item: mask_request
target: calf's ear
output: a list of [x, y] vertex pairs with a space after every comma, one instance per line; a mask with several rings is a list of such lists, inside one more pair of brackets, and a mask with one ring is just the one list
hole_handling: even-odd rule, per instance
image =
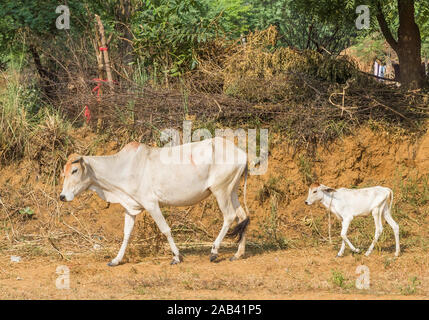
[[320, 186], [321, 184], [317, 181], [313, 182], [310, 186], [310, 188], [316, 188]]
[[323, 191], [329, 193], [335, 192], [336, 190], [332, 188], [324, 188]]

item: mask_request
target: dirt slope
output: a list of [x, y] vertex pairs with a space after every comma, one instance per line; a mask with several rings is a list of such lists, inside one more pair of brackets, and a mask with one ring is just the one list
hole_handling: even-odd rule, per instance
[[[248, 204], [251, 214], [247, 259], [234, 263], [224, 260], [212, 265], [208, 261], [209, 247], [219, 231], [222, 223], [221, 215], [213, 198], [189, 208], [164, 208], [177, 243], [186, 257], [185, 263], [175, 267], [169, 267], [170, 253], [164, 239], [151, 219], [144, 213], [138, 217], [131, 243], [126, 253], [125, 264], [114, 268], [108, 268], [105, 263], [115, 256], [122, 239], [123, 222], [122, 207], [113, 204], [109, 207], [93, 193], [87, 192], [70, 203], [64, 204], [57, 200], [61, 185], [54, 185], [39, 173], [38, 164], [29, 160], [0, 169], [0, 194], [2, 201], [2, 230], [0, 234], [0, 293], [2, 298], [77, 298], [198, 299], [328, 299], [429, 298], [428, 270], [429, 228], [429, 133], [418, 139], [386, 132], [375, 128], [361, 128], [355, 135], [340, 139], [327, 148], [319, 147], [312, 156], [295, 150], [281, 137], [273, 136], [270, 142], [269, 170], [264, 176], [250, 176], [248, 182]], [[393, 260], [394, 239], [387, 225], [372, 257], [354, 256], [348, 251], [343, 259], [334, 259], [339, 246], [339, 223], [334, 220], [332, 228], [333, 244], [327, 243], [327, 212], [318, 205], [310, 207], [304, 206], [308, 183], [316, 178], [321, 182], [332, 187], [360, 187], [374, 185], [384, 185], [393, 189], [395, 196], [394, 217], [400, 225], [403, 255]], [[371, 218], [360, 218], [351, 224], [350, 239], [356, 246], [366, 249], [372, 240], [374, 230]], [[354, 287], [356, 267], [362, 263], [368, 266], [371, 273], [371, 290], [359, 290]], [[59, 290], [55, 288], [56, 268], [59, 264], [69, 266], [71, 274], [71, 290]], [[94, 155], [118, 152], [119, 144], [112, 142], [108, 144], [93, 144]], [[224, 259], [233, 253], [236, 245], [227, 239], [220, 251]], [[95, 137], [90, 133], [84, 135], [80, 132], [82, 143], [91, 144]], [[30, 220], [21, 212], [27, 206], [35, 213]], [[10, 255], [19, 255], [23, 260], [18, 263], [10, 263]]]

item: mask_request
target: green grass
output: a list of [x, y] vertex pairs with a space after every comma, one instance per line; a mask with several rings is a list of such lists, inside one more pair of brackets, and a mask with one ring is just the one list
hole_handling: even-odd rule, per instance
[[302, 176], [303, 182], [307, 185], [312, 183], [315, 181], [315, 177], [313, 176], [312, 169], [312, 164], [309, 158], [305, 155], [299, 155], [298, 160], [298, 164], [299, 170]]
[[24, 156], [27, 143], [30, 135], [31, 125], [28, 112], [24, 105], [21, 97], [24, 90], [23, 86], [19, 82], [18, 74], [11, 72], [7, 82], [6, 90], [3, 90], [0, 94], [0, 107], [1, 111], [0, 118], [0, 155], [3, 162], [13, 161]]
[[277, 177], [270, 177], [267, 182], [263, 184], [263, 186], [259, 189], [257, 198], [258, 198], [259, 203], [262, 205], [266, 200], [270, 198], [275, 197], [276, 199], [281, 201], [285, 195], [285, 193], [280, 187], [280, 181], [281, 179]]
[[135, 289], [135, 293], [138, 295], [143, 295], [147, 294], [147, 291], [145, 287], [143, 286], [139, 286]]
[[350, 128], [348, 128], [348, 123], [343, 120], [329, 120], [326, 124], [326, 131], [329, 135], [341, 138], [346, 134], [350, 132]]
[[401, 201], [403, 201], [409, 204], [414, 207], [419, 207], [423, 206], [429, 202], [429, 176], [424, 176], [420, 178], [414, 177], [408, 177], [405, 179], [401, 179], [399, 184], [401, 197]]
[[258, 235], [259, 241], [262, 247], [269, 250], [285, 249], [290, 246], [290, 242], [282, 233], [280, 229], [280, 222], [278, 214], [277, 201], [275, 197], [270, 200], [270, 216], [265, 217], [263, 221], [259, 223], [260, 225], [260, 231]]
[[30, 207], [26, 207], [24, 208], [19, 210], [19, 212], [22, 216], [23, 218], [27, 219], [31, 219], [34, 215], [34, 211]]
[[353, 283], [346, 278], [341, 271], [333, 270], [331, 270], [331, 276], [330, 280], [332, 284], [343, 289], [349, 289], [353, 287]]
[[21, 73], [21, 69], [10, 69], [1, 75], [6, 79], [6, 88], [0, 88], [0, 160], [4, 165], [20, 159], [26, 156], [33, 158], [37, 157], [37, 150], [33, 149], [43, 143], [41, 149], [45, 149], [45, 145], [50, 147], [52, 152], [67, 152], [66, 144], [69, 140], [70, 123], [65, 120], [59, 111], [46, 104], [42, 104], [39, 90], [35, 88], [33, 83], [29, 83], [22, 79]]
[[421, 283], [416, 276], [411, 276], [409, 279], [409, 283], [404, 287], [400, 286], [400, 291], [402, 295], [413, 295], [417, 293], [418, 288], [417, 288]]

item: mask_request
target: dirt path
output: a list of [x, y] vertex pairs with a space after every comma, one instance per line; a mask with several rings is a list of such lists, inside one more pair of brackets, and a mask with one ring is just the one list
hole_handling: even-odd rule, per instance
[[[169, 266], [170, 256], [143, 258], [141, 262], [132, 261], [113, 268], [107, 267], [106, 262], [96, 258], [94, 254], [81, 257], [74, 257], [69, 261], [59, 260], [54, 257], [40, 257], [32, 259], [23, 258], [19, 263], [10, 262], [10, 255], [0, 255], [0, 299], [7, 299], [429, 299], [429, 255], [422, 250], [405, 253], [395, 260], [391, 252], [375, 252], [368, 258], [361, 255], [352, 256], [349, 252], [344, 258], [335, 258], [335, 250], [328, 247], [303, 249], [291, 249], [260, 254], [249, 253], [245, 260], [231, 262], [227, 259], [231, 253], [221, 255], [219, 263], [209, 263], [208, 255], [187, 253], [184, 264]], [[370, 289], [356, 289], [355, 282], [359, 276], [356, 272], [356, 268], [363, 264], [368, 267], [370, 280]], [[70, 289], [57, 289], [56, 282], [60, 275], [55, 272], [59, 265], [67, 266], [70, 271]]]

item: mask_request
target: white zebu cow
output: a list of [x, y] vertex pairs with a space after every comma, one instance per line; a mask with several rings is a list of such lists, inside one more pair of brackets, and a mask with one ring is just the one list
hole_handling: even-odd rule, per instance
[[217, 257], [220, 244], [227, 233], [233, 221], [238, 218], [238, 224], [228, 235], [240, 237], [237, 251], [231, 260], [239, 259], [245, 252], [245, 232], [249, 219], [239, 202], [237, 192], [241, 176], [245, 171], [244, 200], [246, 210], [247, 156], [245, 152], [234, 145], [232, 141], [217, 137], [208, 140], [172, 147], [154, 148], [135, 142], [129, 143], [119, 153], [109, 156], [87, 156], [71, 155], [64, 168], [64, 181], [60, 199], [64, 201], [72, 201], [75, 196], [88, 189], [93, 190], [104, 200], [113, 203], [119, 203], [125, 208], [124, 239], [118, 254], [108, 265], [115, 266], [119, 264], [123, 257], [133, 228], [136, 215], [144, 209], [148, 211], [161, 231], [167, 238], [174, 256], [171, 264], [181, 263], [182, 258], [175, 244], [169, 227], [160, 209], [162, 205], [179, 206], [189, 206], [200, 202], [211, 194], [215, 196], [224, 218], [223, 226], [212, 247], [210, 260], [214, 261]]
[[307, 199], [304, 204], [310, 205], [315, 202], [319, 201], [339, 219], [342, 223], [341, 237], [343, 238], [342, 245], [337, 256], [342, 256], [344, 252], [346, 242], [353, 252], [359, 252], [347, 238], [347, 231], [350, 224], [354, 217], [372, 213], [375, 224], [375, 235], [372, 243], [364, 255], [369, 256], [383, 230], [382, 219], [383, 216], [394, 231], [396, 246], [395, 256], [398, 256], [400, 252], [399, 235], [399, 226], [393, 219], [391, 215], [391, 208], [393, 200], [393, 193], [391, 189], [379, 186], [359, 189], [346, 189], [348, 188], [333, 189], [321, 184], [315, 183], [310, 186]]

